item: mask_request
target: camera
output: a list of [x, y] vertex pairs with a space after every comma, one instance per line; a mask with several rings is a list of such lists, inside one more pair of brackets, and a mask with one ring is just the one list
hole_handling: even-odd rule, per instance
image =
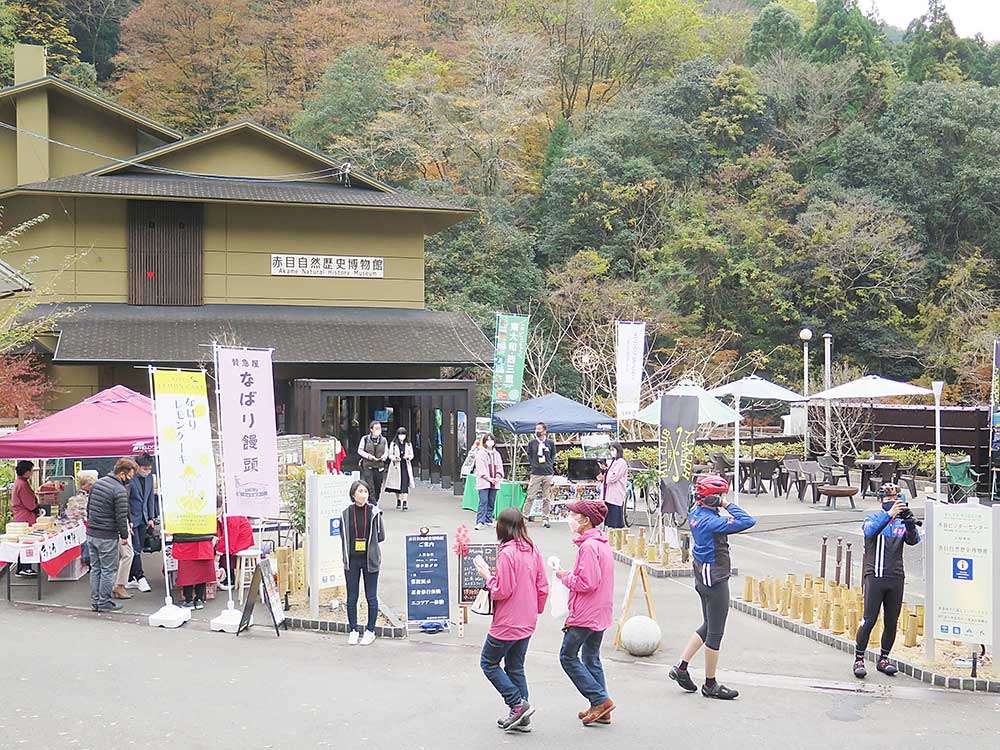
[[922, 526], [923, 524], [922, 520], [916, 518], [912, 510], [911, 510], [907, 504], [898, 514], [897, 518], [905, 523], [912, 523], [918, 526]]

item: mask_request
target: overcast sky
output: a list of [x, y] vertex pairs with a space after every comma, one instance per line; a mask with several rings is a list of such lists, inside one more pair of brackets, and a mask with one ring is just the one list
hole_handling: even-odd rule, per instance
[[[1000, 2], [996, 0], [945, 0], [945, 6], [960, 36], [972, 36], [980, 32], [989, 41], [1000, 41]], [[861, 9], [876, 8], [881, 18], [891, 24], [905, 29], [911, 20], [924, 14], [928, 5], [927, 0], [860, 0]]]

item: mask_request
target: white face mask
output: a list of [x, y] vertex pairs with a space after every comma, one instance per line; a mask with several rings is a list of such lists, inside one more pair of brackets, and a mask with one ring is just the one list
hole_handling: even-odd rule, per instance
[[573, 516], [568, 516], [568, 526], [570, 531], [574, 534], [580, 534], [581, 526], [579, 520]]

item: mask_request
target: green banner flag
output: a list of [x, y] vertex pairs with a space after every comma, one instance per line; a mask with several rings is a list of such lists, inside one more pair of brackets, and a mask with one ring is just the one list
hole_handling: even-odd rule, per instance
[[494, 403], [509, 404], [521, 402], [528, 329], [528, 316], [500, 314], [497, 317], [496, 342], [493, 375], [492, 399]]

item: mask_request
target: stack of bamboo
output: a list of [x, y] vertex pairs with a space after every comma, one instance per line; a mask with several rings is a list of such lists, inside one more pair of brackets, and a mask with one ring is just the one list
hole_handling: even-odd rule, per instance
[[646, 540], [646, 527], [640, 527], [636, 533], [627, 529], [608, 529], [609, 542], [614, 550], [620, 551], [632, 558], [642, 559], [652, 565], [668, 567], [671, 561], [671, 555], [680, 556], [680, 551], [672, 550], [665, 542], [655, 543]]

